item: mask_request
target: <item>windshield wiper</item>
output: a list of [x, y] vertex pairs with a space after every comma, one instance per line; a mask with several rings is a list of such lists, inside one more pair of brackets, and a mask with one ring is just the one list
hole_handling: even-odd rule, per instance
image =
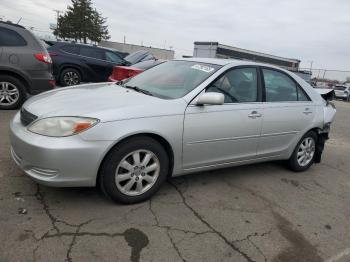
[[150, 92], [146, 90], [140, 88], [136, 86], [124, 85], [125, 88], [132, 89], [138, 92], [143, 93], [147, 95], [153, 96], [154, 95]]

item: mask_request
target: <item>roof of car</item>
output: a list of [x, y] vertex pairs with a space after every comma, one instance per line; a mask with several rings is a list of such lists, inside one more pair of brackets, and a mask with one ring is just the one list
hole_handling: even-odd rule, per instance
[[12, 23], [11, 21], [0, 21], [0, 25], [4, 25], [13, 26], [24, 29], [26, 28], [21, 25]]
[[102, 49], [111, 51], [116, 52], [123, 53], [117, 50], [112, 48], [99, 46], [94, 44], [87, 44], [74, 42], [68, 41], [44, 41], [47, 43], [51, 43], [51, 45], [58, 45], [56, 44], [63, 45], [74, 45], [90, 47]]
[[210, 58], [205, 58], [191, 57], [193, 58], [189, 58], [175, 59], [176, 60], [187, 61], [203, 63], [214, 64], [224, 66], [229, 64], [234, 65], [255, 65], [266, 66], [274, 68], [280, 68], [273, 65], [269, 64], [255, 62], [243, 60], [235, 59], [230, 59]]

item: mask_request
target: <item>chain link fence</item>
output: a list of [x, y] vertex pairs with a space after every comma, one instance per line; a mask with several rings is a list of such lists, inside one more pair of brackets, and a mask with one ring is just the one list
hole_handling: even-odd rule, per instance
[[300, 70], [307, 71], [312, 73], [311, 78], [311, 82], [316, 85], [320, 87], [332, 87], [338, 84], [347, 85], [345, 86], [350, 86], [350, 70], [345, 70], [323, 69], [316, 69], [304, 68], [300, 68]]

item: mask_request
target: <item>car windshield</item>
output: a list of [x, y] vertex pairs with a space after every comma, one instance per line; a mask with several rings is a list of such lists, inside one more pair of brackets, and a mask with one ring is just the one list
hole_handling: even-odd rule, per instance
[[174, 99], [182, 97], [186, 95], [220, 68], [222, 66], [188, 61], [168, 61], [150, 69], [132, 78], [125, 83], [125, 86], [138, 88], [146, 91], [157, 97], [168, 99]]
[[125, 57], [124, 58], [124, 59], [132, 64], [134, 64], [140, 62], [141, 59], [147, 55], [150, 52], [146, 51], [140, 50], [142, 51], [137, 51]]

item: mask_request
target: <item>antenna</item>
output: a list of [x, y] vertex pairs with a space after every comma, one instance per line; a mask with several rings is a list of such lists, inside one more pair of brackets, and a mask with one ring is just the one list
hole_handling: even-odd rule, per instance
[[16, 24], [18, 25], [19, 23], [22, 19], [22, 17], [20, 17], [20, 18]]

